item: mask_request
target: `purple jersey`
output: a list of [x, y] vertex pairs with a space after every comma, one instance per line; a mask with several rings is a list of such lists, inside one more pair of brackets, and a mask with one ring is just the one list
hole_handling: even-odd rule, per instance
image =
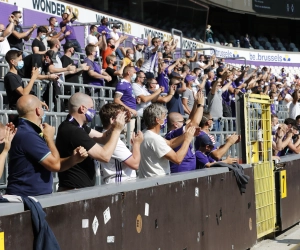
[[[104, 84], [104, 80], [102, 79], [98, 79], [91, 77], [88, 73], [88, 71], [83, 71], [83, 75], [82, 73], [83, 79], [83, 83], [86, 84], [90, 84], [99, 86], [103, 86]], [[92, 61], [88, 58], [87, 57], [84, 59], [84, 63], [87, 63], [87, 66], [90, 66], [90, 70], [92, 70], [99, 74], [101, 74], [101, 66], [96, 62]]]
[[136, 101], [134, 93], [132, 88], [131, 83], [123, 79], [118, 83], [116, 87], [116, 92], [114, 93], [118, 94], [117, 93], [122, 95], [121, 100], [124, 104], [130, 108], [135, 110], [136, 108]]
[[76, 36], [75, 31], [73, 27], [71, 22], [70, 22], [66, 24], [62, 21], [61, 23], [60, 21], [60, 28], [65, 27], [66, 27], [64, 34], [65, 33], [68, 31], [70, 31], [70, 35], [66, 36], [65, 39], [67, 41], [72, 40], [76, 40]]
[[196, 159], [197, 169], [201, 169], [206, 167], [204, 166], [208, 163], [210, 163], [217, 162], [215, 160], [208, 155], [205, 155], [207, 154], [200, 152], [202, 151], [196, 151], [195, 155], [196, 157]]
[[[170, 162], [170, 165], [171, 173], [183, 172], [188, 171], [195, 170], [196, 168], [196, 160], [195, 156], [192, 151], [192, 147], [190, 143], [186, 156], [185, 154], [185, 156], [181, 164], [177, 164]], [[165, 135], [166, 140], [170, 140], [179, 136], [183, 134], [183, 130], [185, 126], [182, 127], [171, 131]], [[180, 146], [176, 148], [173, 150], [176, 152], [182, 147]]]
[[164, 87], [164, 92], [162, 93], [168, 93], [169, 89], [169, 84], [168, 71], [168, 67], [163, 71], [165, 72], [159, 73], [158, 74], [157, 78], [156, 78], [159, 85], [159, 86]]

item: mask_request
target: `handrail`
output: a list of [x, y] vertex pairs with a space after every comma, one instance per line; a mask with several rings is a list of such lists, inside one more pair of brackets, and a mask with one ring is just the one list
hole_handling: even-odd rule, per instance
[[174, 34], [175, 32], [180, 33], [180, 44], [181, 44], [180, 48], [181, 52], [181, 57], [183, 54], [183, 32], [180, 30], [173, 28], [171, 30], [172, 37], [174, 37]]

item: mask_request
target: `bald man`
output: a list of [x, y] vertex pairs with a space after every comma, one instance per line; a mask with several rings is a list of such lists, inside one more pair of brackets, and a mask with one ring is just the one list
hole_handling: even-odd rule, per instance
[[[69, 114], [64, 122], [59, 125], [56, 141], [56, 145], [61, 156], [64, 157], [70, 154], [78, 145], [82, 145], [87, 150], [89, 157], [79, 164], [75, 164], [72, 168], [64, 172], [58, 174], [59, 178], [59, 191], [77, 188], [81, 188], [93, 186], [95, 185], [95, 172], [94, 159], [104, 162], [109, 162], [118, 142], [120, 134], [124, 127], [125, 123], [125, 113], [120, 111], [111, 127], [103, 134], [87, 126], [87, 123], [92, 121], [96, 112], [94, 108], [94, 103], [90, 96], [79, 92], [78, 93], [73, 94], [69, 100]], [[98, 143], [104, 145], [102, 148]]]
[[19, 120], [18, 131], [13, 140], [11, 146], [9, 153], [8, 174], [8, 184], [6, 193], [11, 195], [28, 196], [37, 196], [52, 193], [52, 187], [53, 181], [51, 172], [65, 171], [66, 170], [87, 157], [87, 151], [82, 147], [74, 148], [70, 155], [66, 156], [65, 158], [61, 158], [54, 144], [54, 138], [55, 128], [45, 123], [42, 124], [42, 118], [44, 115], [42, 104], [38, 98], [32, 95], [27, 95], [19, 98], [17, 105], [17, 110], [20, 116]]
[[[200, 122], [202, 118], [205, 99], [203, 92], [199, 91], [195, 100], [194, 105], [188, 120], [186, 121], [180, 113], [175, 112], [169, 113], [168, 118], [168, 127], [169, 131], [165, 137], [167, 140], [171, 140], [174, 138], [178, 137], [183, 134], [186, 130], [188, 126], [192, 125], [193, 126], [198, 127]], [[190, 145], [186, 155], [183, 160], [181, 164], [175, 164], [170, 161], [170, 165], [171, 173], [183, 172], [187, 171], [196, 170], [196, 158], [192, 150], [192, 146]], [[174, 149], [175, 153], [181, 148], [181, 144], [180, 146]], [[198, 128], [197, 133], [201, 132]]]

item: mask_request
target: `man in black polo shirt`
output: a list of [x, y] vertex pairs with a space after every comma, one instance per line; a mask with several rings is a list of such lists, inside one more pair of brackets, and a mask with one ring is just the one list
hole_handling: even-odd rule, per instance
[[[120, 112], [112, 124], [112, 128], [102, 134], [87, 126], [87, 122], [91, 122], [96, 112], [93, 108], [94, 104], [90, 96], [79, 92], [71, 96], [69, 100], [69, 114], [66, 120], [59, 125], [56, 141], [56, 145], [61, 157], [66, 157], [79, 145], [83, 147], [87, 150], [89, 157], [85, 159], [82, 163], [74, 165], [72, 168], [64, 172], [59, 173], [59, 191], [62, 191], [70, 189], [88, 187], [95, 185], [95, 168], [93, 159], [106, 162], [108, 163], [116, 147], [120, 134], [124, 127], [125, 123], [125, 112]], [[104, 145], [102, 148], [98, 143]]]
[[[5, 75], [4, 79], [4, 83], [8, 99], [9, 104], [9, 108], [15, 110], [16, 108], [16, 104], [19, 98], [23, 95], [27, 95], [31, 92], [34, 82], [37, 78], [39, 71], [37, 68], [33, 68], [31, 67], [28, 72], [31, 79], [26, 87], [25, 88], [20, 75], [18, 75], [18, 70], [22, 69], [24, 64], [23, 60], [22, 59], [22, 52], [20, 51], [15, 50], [11, 50], [9, 51], [8, 51], [5, 57], [6, 61], [9, 63], [10, 71]], [[10, 121], [13, 121], [14, 117], [11, 117]]]
[[33, 40], [32, 45], [32, 50], [34, 54], [45, 54], [46, 52], [46, 48], [44, 43], [43, 40], [48, 38], [47, 37], [46, 35], [47, 33], [47, 29], [43, 26], [39, 26], [37, 30], [37, 37]]
[[[72, 42], [66, 42], [63, 46], [64, 50], [64, 54], [65, 53], [60, 59], [62, 63], [62, 67], [65, 68], [69, 66], [70, 65], [76, 66], [76, 72], [73, 74], [70, 73], [65, 75], [65, 82], [76, 83], [80, 83], [79, 78], [80, 74], [81, 76], [82, 71], [88, 71], [90, 67], [89, 66], [88, 67], [86, 63], [80, 64], [80, 66], [76, 65], [71, 57], [73, 56], [75, 52], [74, 45]], [[66, 95], [70, 95], [71, 93], [71, 87], [69, 86], [65, 86], [64, 89], [64, 94]], [[76, 87], [75, 90], [77, 92], [79, 91], [79, 87]]]
[[[32, 33], [36, 27], [36, 24], [33, 25], [28, 31], [24, 32], [21, 26], [23, 22], [22, 15], [23, 14], [19, 11], [15, 11], [11, 14], [15, 16], [14, 21], [15, 27], [14, 25], [14, 30], [11, 35], [7, 38], [9, 43], [12, 50], [18, 50], [23, 51], [23, 44], [24, 46], [23, 39], [27, 42], [30, 38]], [[29, 54], [23, 52], [23, 57], [25, 57]]]
[[[43, 55], [37, 54], [32, 54], [27, 56], [23, 59], [24, 63], [24, 66], [20, 69], [18, 69], [18, 74], [23, 78], [31, 78], [30, 74], [33, 67], [37, 67], [39, 70], [39, 74], [37, 77], [38, 80], [56, 80], [60, 77], [59, 76], [55, 74], [47, 74], [48, 71], [47, 68], [51, 60], [51, 56], [50, 53], [47, 53], [48, 51]], [[45, 75], [41, 74], [45, 72]]]

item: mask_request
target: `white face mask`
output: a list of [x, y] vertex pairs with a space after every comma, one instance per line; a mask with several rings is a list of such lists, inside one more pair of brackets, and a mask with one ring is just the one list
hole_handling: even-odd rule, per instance
[[135, 72], [131, 78], [131, 82], [135, 82], [137, 74], [136, 76], [136, 74]]
[[57, 20], [54, 25], [56, 27], [58, 27], [59, 26]]
[[274, 97], [275, 102], [278, 98], [279, 97]]
[[276, 126], [272, 126], [272, 131], [276, 131], [278, 129], [279, 125], [279, 124], [274, 125]]
[[156, 84], [155, 89], [156, 91], [159, 87], [159, 84]]
[[217, 92], [220, 93], [222, 92], [222, 88], [219, 88]]
[[19, 18], [18, 23], [20, 25], [24, 24], [23, 23], [23, 19], [21, 18]]
[[2, 37], [3, 33], [4, 32], [0, 32], [0, 37]]
[[133, 60], [134, 59], [134, 55], [133, 54], [129, 54], [130, 59]]

